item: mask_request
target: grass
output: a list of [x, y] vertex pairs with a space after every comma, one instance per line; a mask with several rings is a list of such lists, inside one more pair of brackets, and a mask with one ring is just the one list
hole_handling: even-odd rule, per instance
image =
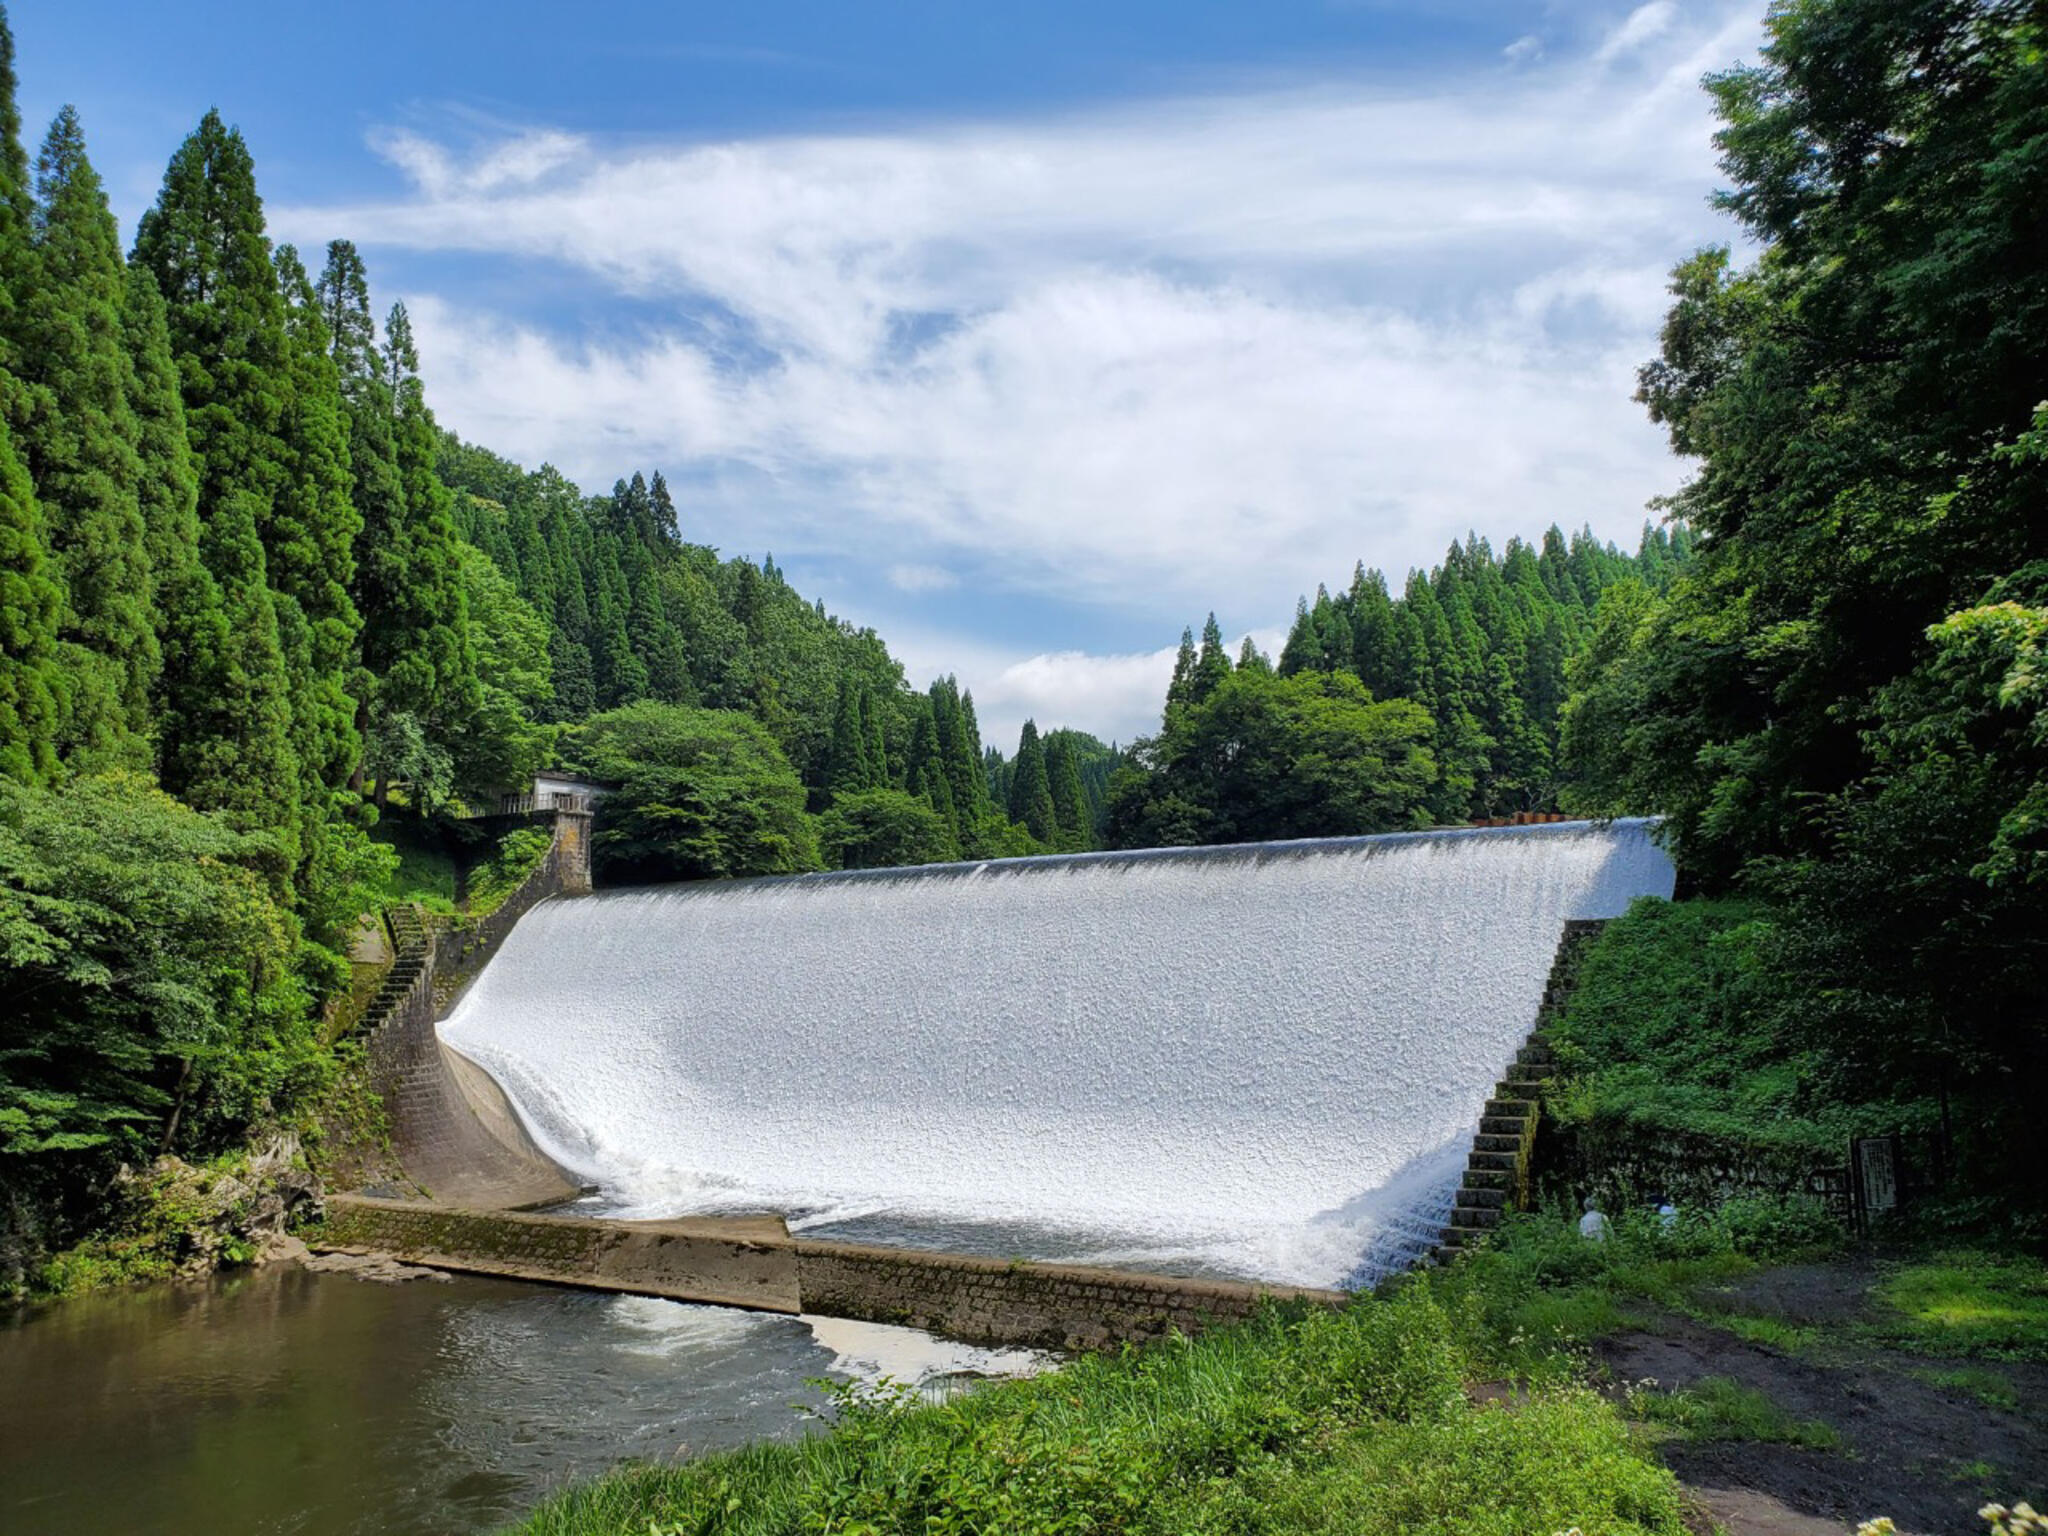
[[1510, 1401], [1472, 1402], [1465, 1383], [1497, 1377], [1514, 1363], [1489, 1317], [1481, 1272], [1442, 1275], [1413, 1278], [1337, 1313], [1271, 1311], [1247, 1323], [1119, 1354], [1086, 1357], [1034, 1380], [997, 1385], [942, 1404], [917, 1406], [909, 1393], [840, 1391], [831, 1430], [794, 1445], [756, 1446], [675, 1466], [630, 1468], [556, 1497], [518, 1528], [529, 1536], [757, 1536], [836, 1531], [852, 1536], [1117, 1532], [1163, 1536], [1263, 1536], [1263, 1532], [1446, 1536], [1579, 1529], [1586, 1536], [1680, 1536], [1677, 1485], [1609, 1403], [1574, 1382], [1568, 1361], [1545, 1364]]
[[1949, 1250], [1889, 1271], [1874, 1293], [1884, 1316], [1869, 1330], [1878, 1341], [1905, 1351], [1951, 1357], [2048, 1362], [2048, 1261], [2020, 1255], [2000, 1256], [1964, 1250]]
[[2010, 1379], [1995, 1370], [1985, 1367], [1960, 1366], [1946, 1369], [1920, 1368], [1911, 1372], [1919, 1379], [1939, 1388], [1971, 1397], [1987, 1406], [2009, 1412], [2017, 1410], [2021, 1405], [2020, 1394]]
[[1563, 1212], [1511, 1218], [1467, 1265], [1484, 1278], [1480, 1289], [1496, 1329], [1538, 1355], [1579, 1346], [1624, 1328], [1657, 1331], [1671, 1314], [1728, 1330], [1749, 1341], [1796, 1353], [1817, 1343], [1816, 1331], [1743, 1312], [1725, 1298], [1730, 1287], [1767, 1264], [1820, 1256], [1842, 1240], [1800, 1200], [1736, 1200], [1710, 1212], [1686, 1212], [1670, 1228], [1648, 1213], [1622, 1212], [1610, 1218], [1610, 1237], [1604, 1243], [1586, 1243]]
[[488, 857], [473, 869], [467, 883], [467, 910], [472, 917], [483, 917], [495, 912], [542, 862], [553, 843], [553, 832], [547, 828], [521, 827], [504, 834]]
[[1690, 1440], [1704, 1442], [1742, 1441], [1785, 1444], [1828, 1451], [1840, 1450], [1842, 1439], [1832, 1427], [1818, 1420], [1797, 1421], [1762, 1392], [1725, 1377], [1708, 1377], [1683, 1390], [1661, 1391], [1648, 1381], [1630, 1389], [1625, 1397], [1630, 1414], [1645, 1422], [1669, 1427]]
[[413, 902], [445, 915], [457, 911], [458, 866], [454, 857], [437, 841], [428, 841], [417, 836], [409, 825], [395, 818], [379, 823], [369, 834], [372, 840], [389, 846], [398, 854], [398, 867], [385, 884], [382, 894], [386, 904]]
[[1669, 1188], [1703, 1177], [1693, 1163], [1717, 1155], [1770, 1172], [1785, 1188], [1795, 1188], [1812, 1167], [1840, 1164], [1845, 1135], [1919, 1127], [1932, 1113], [1931, 1103], [1909, 1095], [1904, 1101], [1847, 1102], [1818, 1087], [1836, 1080], [1797, 1022], [1810, 1003], [1785, 961], [1778, 917], [1767, 904], [1731, 899], [1672, 902], [1644, 899], [1606, 927], [1578, 961], [1573, 991], [1549, 1033], [1564, 1073], [1545, 1098], [1553, 1122], [1574, 1131], [1591, 1166], [1637, 1166], [1637, 1173]]

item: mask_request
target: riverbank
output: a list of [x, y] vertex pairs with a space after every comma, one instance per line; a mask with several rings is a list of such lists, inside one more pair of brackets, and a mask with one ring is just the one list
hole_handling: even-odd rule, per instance
[[834, 1432], [799, 1444], [754, 1446], [677, 1466], [627, 1468], [552, 1500], [516, 1529], [524, 1536], [967, 1530], [1169, 1533], [1549, 1533], [1820, 1532], [1887, 1515], [1907, 1532], [1980, 1531], [1979, 1505], [2048, 1499], [2024, 1481], [2048, 1467], [2048, 1270], [2037, 1261], [1964, 1254], [1818, 1254], [1754, 1208], [1677, 1227], [1622, 1221], [1606, 1245], [1584, 1243], [1562, 1218], [1522, 1218], [1491, 1248], [1447, 1270], [1408, 1277], [1338, 1313], [1270, 1311], [1253, 1321], [1120, 1354], [1088, 1356], [1045, 1378], [994, 1387], [936, 1407], [909, 1406], [885, 1393], [841, 1394]]
[[802, 1436], [827, 1404], [815, 1380], [926, 1380], [935, 1394], [952, 1380], [1037, 1369], [1037, 1356], [969, 1349], [908, 1331], [462, 1276], [392, 1286], [280, 1264], [0, 1311], [0, 1531], [38, 1536], [101, 1536], [111, 1531], [187, 1536], [473, 1536], [519, 1517], [575, 1479], [596, 1477], [624, 1457], [660, 1462], [742, 1444]]

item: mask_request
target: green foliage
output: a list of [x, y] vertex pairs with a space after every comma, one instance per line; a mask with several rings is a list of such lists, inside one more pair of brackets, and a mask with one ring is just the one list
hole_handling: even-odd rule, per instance
[[1436, 765], [1429, 749], [1430, 719], [1419, 706], [1405, 700], [1377, 703], [1354, 674], [1307, 671], [1284, 677], [1242, 670], [1226, 676], [1211, 693], [1169, 710], [1160, 737], [1137, 741], [1112, 787], [1106, 841], [1117, 847], [1163, 846], [1380, 832], [1421, 826]]
[[1027, 720], [1023, 725], [1010, 788], [1009, 813], [1011, 819], [1025, 826], [1033, 838], [1043, 843], [1056, 844], [1060, 835], [1045, 753], [1034, 721]]
[[0, 1020], [0, 1158], [17, 1187], [72, 1192], [119, 1159], [136, 1159], [168, 1145], [209, 1150], [318, 1083], [322, 1071], [297, 970], [297, 926], [257, 871], [269, 853], [263, 841], [186, 808], [133, 776], [75, 780], [60, 795], [0, 779], [0, 987], [12, 1001]]
[[597, 716], [564, 739], [564, 755], [591, 774], [619, 787], [602, 801], [592, 848], [607, 878], [626, 881], [706, 878], [789, 873], [819, 868], [816, 838], [805, 810], [805, 789], [765, 726], [740, 713], [643, 702]]
[[416, 904], [437, 912], [450, 915], [456, 911], [460, 883], [459, 862], [440, 834], [439, 823], [395, 816], [374, 826], [367, 835], [375, 845], [388, 851], [376, 905]]
[[0, 772], [24, 783], [46, 782], [57, 770], [55, 746], [59, 719], [57, 700], [63, 684], [57, 672], [57, 627], [62, 591], [51, 575], [39, 513], [29, 478], [16, 453], [4, 422], [0, 422]]
[[1805, 1198], [1745, 1198], [1686, 1206], [1670, 1224], [1648, 1209], [1609, 1209], [1609, 1235], [1604, 1242], [1587, 1241], [1577, 1230], [1575, 1210], [1511, 1216], [1478, 1252], [1460, 1261], [1456, 1272], [1502, 1342], [1501, 1369], [1538, 1380], [1578, 1379], [1574, 1367], [1560, 1365], [1558, 1351], [1572, 1351], [1599, 1335], [1653, 1323], [1649, 1309], [1679, 1314], [1784, 1351], [1810, 1346], [1811, 1332], [1747, 1310], [1731, 1297], [1730, 1287], [1768, 1263], [1819, 1261], [1840, 1251], [1846, 1239], [1841, 1224]]
[[1889, 1270], [1876, 1289], [1876, 1299], [1885, 1312], [1874, 1331], [1889, 1345], [1923, 1354], [2048, 1363], [2048, 1264], [2034, 1256], [1953, 1250]]
[[[211, 111], [171, 159], [157, 204], [141, 220], [133, 259], [150, 270], [163, 297], [198, 481], [202, 561], [219, 589], [224, 624], [212, 638], [218, 645], [171, 700], [175, 717], [165, 721], [161, 772], [166, 788], [200, 809], [227, 811], [243, 828], [275, 830], [286, 871], [298, 863], [299, 764], [292, 742], [293, 704], [278, 606], [270, 584], [269, 552], [262, 534], [286, 475], [279, 426], [283, 409], [284, 317], [247, 145]], [[307, 574], [314, 557], [293, 553], [296, 567]]]
[[28, 1288], [34, 1295], [58, 1297], [99, 1289], [192, 1276], [249, 1263], [256, 1252], [246, 1232], [259, 1195], [250, 1150], [241, 1147], [195, 1165], [165, 1157], [138, 1174], [117, 1173], [101, 1231], [45, 1261]]
[[1625, 1396], [1631, 1417], [1676, 1430], [1690, 1440], [1708, 1442], [1736, 1441], [1785, 1444], [1826, 1451], [1841, 1449], [1841, 1436], [1821, 1420], [1797, 1421], [1762, 1392], [1725, 1377], [1709, 1377], [1688, 1388], [1661, 1392], [1648, 1383], [1634, 1385]]
[[24, 372], [19, 441], [41, 504], [55, 571], [66, 592], [63, 629], [67, 708], [60, 755], [83, 767], [145, 767], [149, 696], [160, 665], [154, 589], [138, 495], [137, 425], [129, 401], [134, 386], [122, 320], [125, 283], [117, 227], [85, 148], [76, 113], [66, 107], [53, 123], [38, 160], [34, 234], [35, 281], [12, 312]]
[[1716, 139], [1730, 186], [1720, 199], [1761, 252], [1743, 269], [1723, 250], [1703, 251], [1676, 269], [1660, 357], [1642, 370], [1640, 399], [1700, 469], [1674, 505], [1704, 537], [1699, 565], [1585, 683], [1630, 716], [1627, 746], [1585, 761], [1597, 799], [1652, 805], [1672, 815], [1686, 862], [1709, 880], [1730, 880], [1759, 856], [1828, 857], [1841, 807], [1867, 798], [1866, 776], [1883, 765], [1865, 734], [1885, 692], [1930, 659], [1929, 627], [1983, 600], [1991, 583], [2048, 554], [2048, 527], [2038, 515], [2047, 461], [2029, 441], [2041, 396], [2037, 360], [2048, 337], [2048, 91], [2039, 68], [2044, 36], [2039, 9], [2018, 4], [1797, 0], [1773, 8], [1761, 62], [1709, 78], [1723, 127]]
[[1731, 900], [1672, 903], [1643, 899], [1604, 929], [1580, 960], [1572, 994], [1550, 1031], [1565, 1081], [1554, 1091], [1553, 1113], [1595, 1134], [1609, 1120], [1658, 1131], [1694, 1132], [1742, 1148], [1839, 1153], [1843, 1136], [1858, 1125], [1837, 1100], [1815, 1093], [1823, 1084], [1817, 1050], [1797, 1026], [1805, 991], [1783, 967], [1783, 931], [1770, 908]]
[[1546, 1531], [1572, 1527], [1616, 1536], [1681, 1532], [1674, 1480], [1634, 1445], [1611, 1407], [1583, 1389], [1549, 1388], [1514, 1406], [1470, 1404], [1463, 1386], [1495, 1348], [1484, 1322], [1455, 1277], [1442, 1288], [1422, 1278], [1336, 1313], [1271, 1311], [1250, 1322], [1115, 1355], [1086, 1356], [1040, 1378], [990, 1386], [936, 1406], [913, 1406], [903, 1391], [839, 1389], [831, 1432], [794, 1445], [756, 1447], [668, 1467], [628, 1470], [550, 1501], [520, 1528], [534, 1536], [639, 1533], [933, 1532], [938, 1531], [1194, 1533]]
[[466, 882], [466, 910], [471, 917], [486, 916], [496, 911], [542, 863], [553, 844], [553, 832], [541, 827], [523, 827], [504, 834], [487, 857], [471, 871]]
[[928, 801], [895, 789], [872, 789], [836, 796], [817, 824], [818, 843], [829, 868], [858, 869], [942, 862], [958, 856], [950, 826]]
[[465, 799], [488, 808], [492, 794], [530, 782], [534, 772], [545, 764], [554, 744], [551, 730], [539, 723], [554, 702], [546, 622], [487, 557], [465, 542], [458, 552], [473, 643], [477, 687], [476, 707], [453, 742], [455, 786]]

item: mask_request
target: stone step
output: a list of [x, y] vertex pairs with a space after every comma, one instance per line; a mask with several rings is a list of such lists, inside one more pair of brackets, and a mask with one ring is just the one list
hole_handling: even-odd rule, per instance
[[1468, 1182], [1467, 1186], [1459, 1190], [1456, 1196], [1456, 1209], [1483, 1209], [1501, 1211], [1508, 1205], [1510, 1192], [1507, 1188], [1474, 1187]]
[[1474, 1153], [1496, 1153], [1519, 1154], [1522, 1146], [1522, 1140], [1518, 1130], [1508, 1133], [1489, 1132], [1483, 1127], [1474, 1139]]
[[1493, 1172], [1512, 1174], [1516, 1169], [1519, 1159], [1516, 1151], [1489, 1151], [1476, 1149], [1468, 1155], [1468, 1173]]
[[1463, 1188], [1468, 1189], [1511, 1189], [1516, 1181], [1515, 1169], [1479, 1168], [1468, 1167], [1463, 1178]]
[[1482, 1116], [1509, 1117], [1525, 1117], [1535, 1108], [1534, 1101], [1522, 1098], [1495, 1098], [1487, 1100]]
[[1452, 1225], [1469, 1229], [1490, 1230], [1501, 1222], [1503, 1212], [1496, 1208], [1466, 1206], [1462, 1204], [1454, 1207]]
[[1509, 1116], [1486, 1115], [1481, 1118], [1479, 1130], [1481, 1136], [1499, 1136], [1515, 1138], [1518, 1145], [1528, 1126], [1527, 1118], [1521, 1115]]

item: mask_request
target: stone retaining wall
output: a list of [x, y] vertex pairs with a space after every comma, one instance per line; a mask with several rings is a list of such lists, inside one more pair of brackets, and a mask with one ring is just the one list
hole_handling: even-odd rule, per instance
[[441, 1044], [434, 1024], [453, 991], [485, 964], [523, 913], [545, 898], [590, 890], [588, 812], [558, 812], [551, 848], [528, 878], [488, 917], [437, 928], [427, 934], [418, 969], [406, 991], [386, 1002], [365, 1024], [370, 1083], [386, 1106], [394, 1149], [407, 1176], [437, 1200], [471, 1207], [516, 1208], [554, 1203], [579, 1194], [579, 1185], [533, 1145], [503, 1092], [487, 1073]]
[[1174, 1278], [1158, 1275], [793, 1239], [776, 1218], [714, 1218], [669, 1222], [635, 1222], [477, 1210], [338, 1195], [313, 1246], [331, 1251], [387, 1251], [407, 1260], [457, 1270], [696, 1301], [912, 1326], [976, 1344], [1074, 1350], [1111, 1347], [1247, 1317], [1267, 1298], [1336, 1307], [1350, 1299], [1342, 1292]]

